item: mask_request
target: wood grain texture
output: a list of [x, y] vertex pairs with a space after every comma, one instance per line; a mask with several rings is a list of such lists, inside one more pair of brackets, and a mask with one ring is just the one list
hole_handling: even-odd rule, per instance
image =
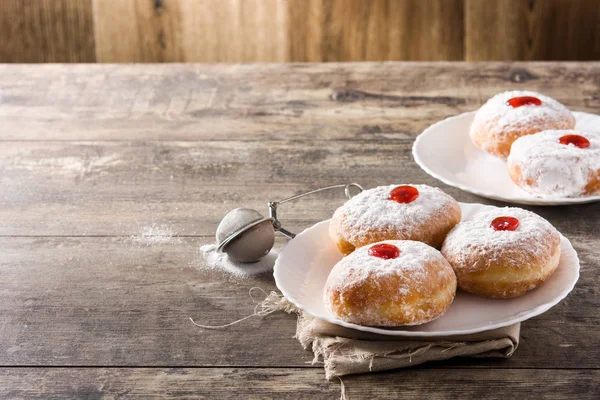
[[499, 0], [495, 1], [475, 0], [465, 0], [465, 60], [470, 61], [495, 60], [521, 60], [530, 59], [531, 40], [528, 20], [530, 9], [527, 1], [519, 0]]
[[22, 63], [67, 62], [92, 62], [96, 61], [94, 50], [94, 40], [92, 8], [91, 0], [38, 0], [34, 1], [20, 0], [2, 0], [0, 4], [0, 62]]
[[182, 15], [179, 2], [166, 0], [152, 1], [145, 0], [119, 1], [94, 0], [94, 28], [96, 40], [96, 55], [98, 62], [172, 62], [184, 60], [184, 51], [182, 43]]
[[530, 30], [532, 39], [531, 56], [526, 60], [598, 60], [600, 56], [600, 6], [597, 0], [581, 0], [575, 1], [563, 0], [543, 1], [537, 0], [532, 6], [532, 11], [530, 17]]
[[414, 60], [418, 61], [562, 60], [600, 60], [600, 8], [595, 0], [345, 0], [98, 0], [35, 0], [3, 0], [0, 5], [0, 62], [289, 62]]
[[[3, 190], [0, 194], [0, 235], [132, 235], [154, 221], [169, 224], [176, 232], [186, 235], [206, 235], [214, 232], [220, 219], [230, 209], [240, 206], [248, 206], [267, 213], [266, 201], [285, 198], [311, 188], [354, 181], [368, 187], [394, 182], [416, 182], [440, 186], [460, 201], [500, 204], [444, 185], [428, 175], [414, 164], [411, 153], [412, 139], [384, 139], [375, 141], [344, 140], [334, 141], [301, 141], [119, 142], [88, 143], [84, 142], [3, 142], [0, 148], [0, 170]], [[287, 205], [281, 211], [281, 217], [292, 229], [302, 229], [315, 222], [329, 218], [343, 200], [342, 192], [332, 192]], [[592, 231], [600, 218], [600, 203], [576, 207], [527, 207], [550, 219], [567, 236], [583, 236]]]
[[290, 61], [355, 61], [410, 60], [428, 61], [439, 60], [463, 60], [463, 0], [431, 0], [427, 1], [411, 0], [376, 0], [372, 1], [350, 0], [313, 0], [307, 1], [298, 0], [289, 2], [289, 23]]
[[3, 282], [0, 309], [3, 316], [0, 332], [3, 338], [0, 365], [122, 365], [129, 366], [176, 365], [283, 366], [287, 365], [302, 366], [313, 358], [293, 337], [295, 330], [295, 318], [284, 313], [249, 320], [226, 331], [199, 329], [190, 322], [189, 317], [206, 324], [223, 324], [252, 313], [254, 305], [248, 294], [250, 287], [257, 286], [268, 291], [274, 289], [273, 278], [268, 274], [245, 281], [231, 279], [221, 273], [199, 268], [204, 264], [197, 248], [213, 239], [179, 238], [152, 244], [130, 238], [31, 238], [12, 241], [14, 247], [3, 252], [0, 268]]
[[138, 0], [130, 2], [94, 0], [94, 10], [95, 32], [97, 40], [97, 57], [99, 62], [211, 62], [286, 61], [285, 8], [286, 3], [282, 0], [247, 1], [241, 0], [216, 1], [212, 0], [162, 0], [158, 1]]
[[104, 62], [155, 62], [172, 61], [205, 62], [358, 61], [381, 60], [463, 60], [463, 0], [429, 0], [425, 2], [417, 0], [379, 0], [367, 2], [358, 0], [272, 0], [256, 2], [237, 0], [218, 1], [164, 0], [155, 3], [146, 0], [124, 3], [95, 0], [94, 14], [98, 61]]
[[[221, 217], [238, 203], [266, 212], [266, 202], [291, 196], [306, 188], [312, 188], [338, 182], [358, 181], [368, 187], [398, 179], [419, 182], [436, 182], [419, 169], [410, 169], [400, 173], [397, 163], [412, 164], [409, 140], [367, 142], [363, 141], [318, 141], [308, 142], [283, 142], [279, 141], [241, 142], [234, 141], [141, 143], [131, 142], [79, 143], [47, 142], [4, 142], [0, 150], [0, 169], [3, 179], [3, 190], [0, 196], [0, 235], [133, 235], [140, 229], [127, 221], [149, 224], [154, 220], [168, 223], [178, 232], [184, 234], [208, 234], [213, 233]], [[330, 216], [343, 199], [342, 192], [309, 198], [302, 204], [291, 204], [282, 211], [282, 217], [295, 229]], [[457, 189], [449, 191], [475, 201], [475, 196], [463, 196]], [[91, 208], [95, 211], [92, 219], [85, 217]], [[61, 213], [60, 219], [56, 219], [56, 211]], [[320, 205], [324, 198], [328, 200], [325, 205]]]
[[[134, 398], [159, 399], [170, 398], [189, 399], [238, 398], [267, 399], [277, 398], [296, 399], [330, 399], [340, 397], [340, 385], [338, 381], [325, 382], [321, 371], [313, 369], [239, 369], [233, 368], [211, 369], [171, 368], [135, 369], [86, 368], [72, 369], [51, 368], [47, 369], [0, 369], [0, 395], [6, 399], [36, 397], [70, 399], [130, 399]], [[344, 377], [348, 399], [420, 399], [479, 398], [505, 400], [508, 388], [511, 397], [518, 398], [536, 397], [551, 400], [579, 398], [583, 400], [596, 399], [600, 393], [600, 371], [544, 370], [515, 370], [511, 371], [495, 370], [436, 370], [435, 380], [426, 369], [417, 368], [399, 373], [380, 373], [364, 376]]]
[[0, 132], [0, 140], [221, 140], [229, 139], [248, 140], [376, 139], [413, 138], [429, 125], [448, 116], [476, 109], [492, 95], [505, 90], [522, 89], [536, 90], [556, 98], [574, 110], [597, 112], [600, 107], [599, 63], [468, 64], [448, 63], [366, 63], [351, 66], [332, 63], [328, 64], [254, 65], [187, 65], [179, 64], [135, 66], [119, 65], [69, 66], [48, 65], [38, 66], [6, 65], [0, 67]]
[[288, 37], [286, 33], [287, 21], [287, 16], [286, 12], [289, 2], [284, 0], [263, 0], [259, 1], [229, 0], [222, 1], [204, 0], [199, 2], [194, 0], [181, 0], [181, 6], [183, 18], [182, 27], [184, 34], [183, 44], [185, 49], [185, 61], [192, 62], [278, 62], [291, 61], [288, 57]]
[[[267, 273], [243, 281], [208, 269], [198, 251], [199, 246], [213, 241], [212, 237], [177, 237], [148, 242], [134, 237], [4, 237], [0, 242], [0, 266], [2, 285], [0, 291], [0, 337], [0, 366], [152, 366], [311, 367], [312, 353], [304, 351], [294, 337], [296, 322], [295, 317], [281, 312], [262, 318], [254, 318], [224, 330], [206, 330], [191, 325], [190, 317], [202, 324], [225, 324], [253, 313], [254, 305], [248, 294], [250, 288], [259, 287], [267, 291], [276, 290], [272, 275]], [[567, 299], [544, 314], [522, 324], [522, 340], [516, 353], [508, 360], [473, 359], [455, 360], [428, 365], [432, 367], [447, 365], [458, 368], [600, 368], [600, 350], [597, 345], [600, 326], [597, 316], [600, 278], [593, 272], [599, 261], [594, 239], [572, 236], [582, 261], [582, 276], [574, 291]], [[286, 243], [280, 238], [277, 247]], [[145, 227], [140, 223], [138, 234]]]
[[513, 60], [597, 60], [600, 55], [600, 32], [598, 28], [600, 19], [600, 9], [596, 0], [501, 0], [492, 2], [481, 0], [466, 0], [465, 9], [465, 60], [470, 61]]

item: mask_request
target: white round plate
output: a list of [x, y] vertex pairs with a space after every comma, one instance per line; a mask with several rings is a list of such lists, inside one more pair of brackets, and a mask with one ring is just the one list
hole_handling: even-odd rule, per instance
[[[449, 185], [480, 196], [512, 203], [536, 205], [560, 205], [595, 202], [600, 200], [600, 196], [591, 196], [574, 198], [556, 197], [543, 198], [534, 196], [522, 190], [510, 180], [505, 161], [497, 157], [490, 155], [476, 147], [471, 141], [469, 131], [475, 112], [467, 112], [435, 123], [418, 136], [413, 145], [413, 156], [417, 164], [430, 175]], [[573, 112], [576, 119], [576, 129], [584, 131], [600, 132], [600, 116], [582, 112]]]
[[[579, 259], [568, 239], [561, 235], [561, 256], [559, 266], [553, 275], [541, 286], [519, 297], [511, 299], [490, 299], [479, 297], [459, 291], [452, 305], [443, 316], [431, 322], [422, 325], [393, 328], [370, 327], [347, 323], [337, 319], [327, 311], [323, 299], [323, 291], [326, 280], [331, 270], [342, 256], [328, 235], [328, 220], [316, 224], [300, 233], [282, 249], [275, 263], [274, 274], [276, 285], [285, 297], [299, 308], [312, 315], [338, 325], [363, 331], [393, 336], [415, 336], [424, 337], [468, 334], [506, 326], [522, 321], [543, 313], [566, 297], [573, 288], [579, 277]], [[460, 203], [463, 214], [463, 220], [467, 220], [477, 213], [494, 207], [489, 205]]]

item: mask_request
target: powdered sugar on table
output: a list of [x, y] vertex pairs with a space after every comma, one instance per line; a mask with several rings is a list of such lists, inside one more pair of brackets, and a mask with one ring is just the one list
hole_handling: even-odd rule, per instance
[[248, 263], [241, 263], [232, 261], [228, 258], [227, 254], [218, 252], [216, 243], [201, 246], [199, 250], [201, 259], [194, 261], [193, 266], [197, 268], [223, 272], [238, 278], [243, 278], [267, 272], [272, 270], [277, 256], [277, 252], [273, 250], [258, 262]]
[[176, 243], [180, 242], [180, 238], [176, 236], [176, 233], [170, 225], [153, 222], [152, 224], [142, 228], [139, 234], [131, 236], [130, 240], [134, 243], [148, 246], [165, 244]]

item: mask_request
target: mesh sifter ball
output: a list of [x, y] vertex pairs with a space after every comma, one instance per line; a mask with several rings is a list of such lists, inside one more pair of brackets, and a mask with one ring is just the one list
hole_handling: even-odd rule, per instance
[[263, 257], [268, 254], [274, 244], [275, 232], [272, 218], [266, 218], [256, 211], [248, 208], [238, 208], [231, 211], [223, 218], [216, 231], [217, 247], [218, 251], [225, 252], [233, 261], [244, 262], [253, 262], [258, 261]]

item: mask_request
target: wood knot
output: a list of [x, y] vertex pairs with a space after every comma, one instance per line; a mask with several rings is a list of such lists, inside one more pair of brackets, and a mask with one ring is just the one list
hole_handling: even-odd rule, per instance
[[153, 0], [153, 7], [156, 14], [161, 14], [164, 10], [165, 9], [164, 0]]
[[334, 101], [345, 103], [350, 103], [354, 102], [359, 101], [370, 96], [366, 93], [361, 91], [350, 89], [334, 89], [334, 90], [330, 97]]
[[506, 78], [506, 79], [512, 82], [519, 83], [521, 83], [539, 79], [539, 77], [535, 75], [524, 69], [510, 69]]

